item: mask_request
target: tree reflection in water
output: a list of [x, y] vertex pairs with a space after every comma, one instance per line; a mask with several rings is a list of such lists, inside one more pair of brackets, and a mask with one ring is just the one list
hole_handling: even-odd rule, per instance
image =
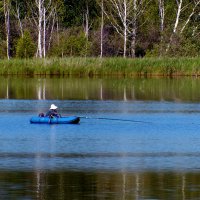
[[139, 199], [197, 199], [200, 195], [199, 185], [200, 179], [200, 173], [195, 173], [163, 172], [90, 172], [57, 171], [50, 172], [43, 171], [38, 171], [34, 172], [0, 172], [0, 193], [1, 197], [6, 197], [3, 199], [79, 199]]
[[[167, 124], [165, 118], [161, 119], [161, 124], [157, 123], [153, 130], [156, 133], [159, 124], [162, 131], [164, 123], [166, 123], [169, 133], [164, 134], [168, 139], [167, 134], [171, 133], [171, 139], [166, 144], [161, 136], [163, 146], [169, 143], [172, 144], [175, 132], [171, 126], [177, 122], [172, 120], [180, 119], [180, 113], [199, 113], [199, 108], [196, 104], [200, 98], [199, 87], [200, 89], [200, 79], [187, 78], [177, 79], [141, 79], [137, 78], [133, 79], [120, 79], [112, 78], [98, 79], [54, 78], [0, 77], [1, 81], [0, 90], [0, 99], [29, 99], [23, 103], [17, 100], [13, 101], [11, 107], [7, 100], [2, 102], [2, 112], [7, 112], [7, 118], [11, 119], [9, 113], [13, 113], [19, 107], [18, 113], [29, 111], [39, 113], [48, 103], [41, 101], [28, 101], [31, 100], [83, 100], [115, 100], [111, 104], [107, 101], [102, 106], [102, 102], [88, 102], [86, 108], [84, 103], [76, 102], [72, 105], [65, 101], [58, 102], [58, 106], [62, 104], [62, 106], [67, 113], [74, 112], [74, 107], [80, 112], [96, 113], [105, 114], [105, 109], [109, 110], [108, 115], [113, 114], [120, 105], [120, 109], [118, 113], [127, 113], [131, 115], [138, 112], [143, 114], [144, 110], [148, 117], [152, 113], [159, 113], [154, 117], [166, 115], [166, 110], [168, 113], [168, 120]], [[0, 195], [1, 199], [100, 199], [175, 199], [198, 199], [200, 195], [200, 172], [193, 172], [191, 167], [191, 171], [172, 171], [155, 171], [157, 170], [150, 171], [142, 169], [144, 171], [104, 171], [99, 168], [95, 171], [85, 170], [80, 167], [77, 171], [73, 171], [74, 168], [59, 168], [59, 171], [54, 170], [38, 170], [38, 168], [43, 169], [41, 166], [46, 160], [40, 163], [40, 155], [38, 153], [34, 167], [35, 171], [19, 171], [5, 171], [6, 168], [0, 172]], [[194, 133], [199, 122], [199, 117], [195, 114], [190, 116], [184, 121], [188, 116], [182, 115], [179, 131], [176, 136], [178, 139], [182, 137], [180, 144], [175, 145], [178, 149], [185, 143], [186, 159], [190, 154], [190, 147], [196, 142], [195, 147], [199, 147], [198, 138], [198, 131]], [[53, 133], [50, 139], [51, 146], [49, 156], [52, 157], [51, 152], [55, 152], [56, 147]], [[185, 137], [188, 138], [192, 132], [195, 139], [189, 138], [189, 144], [188, 140], [182, 141], [184, 132], [186, 125], [191, 127], [185, 131]], [[36, 144], [42, 148], [45, 140], [41, 140], [36, 133]], [[143, 103], [138, 103], [132, 102], [131, 107], [129, 103], [120, 102], [129, 100], [141, 100]], [[197, 168], [198, 164], [199, 150], [195, 157], [190, 160], [198, 162], [193, 165]], [[166, 104], [156, 103], [147, 104], [145, 101], [166, 101]], [[169, 105], [168, 101], [183, 102], [187, 103], [183, 105], [174, 103]], [[25, 115], [21, 115], [19, 121], [27, 120]], [[142, 125], [144, 133], [146, 136], [146, 127]], [[2, 123], [5, 127], [4, 131], [8, 129], [3, 120]], [[141, 132], [136, 136], [141, 140]], [[15, 145], [15, 141], [11, 144], [11, 150]], [[22, 130], [20, 129], [19, 135], [21, 139]], [[188, 105], [187, 101], [196, 103]], [[10, 136], [12, 141], [14, 135], [6, 134]], [[9, 160], [3, 153], [2, 157]], [[141, 127], [139, 124], [137, 128], [141, 131]], [[127, 139], [123, 144], [127, 146]], [[115, 124], [116, 128], [115, 133], [119, 126]], [[138, 146], [141, 148], [145, 147], [145, 142], [143, 146]], [[136, 134], [137, 126], [134, 126]], [[149, 142], [149, 150], [152, 145]], [[18, 163], [23, 161], [16, 159]], [[5, 144], [8, 141], [2, 140]], [[183, 122], [188, 122], [182, 126]], [[37, 129], [41, 132], [41, 127]], [[129, 144], [131, 149], [133, 144]], [[181, 162], [184, 157], [180, 157]], [[12, 129], [9, 133], [13, 133]], [[124, 138], [124, 131], [122, 135]]]
[[158, 79], [154, 78], [147, 79], [141, 78], [126, 79], [108, 78], [101, 79], [95, 78], [92, 79], [88, 78], [42, 78], [4, 77], [0, 77], [1, 81], [0, 90], [0, 98], [13, 99], [35, 99], [39, 100], [52, 99], [58, 99], [63, 100], [67, 99], [88, 100], [145, 100], [168, 101], [198, 101], [200, 97], [199, 89], [200, 85], [200, 79], [188, 78], [174, 79], [162, 78]]

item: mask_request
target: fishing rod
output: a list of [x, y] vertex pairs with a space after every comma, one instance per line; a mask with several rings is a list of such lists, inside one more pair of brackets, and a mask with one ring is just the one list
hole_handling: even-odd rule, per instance
[[79, 116], [79, 118], [91, 119], [104, 120], [120, 121], [127, 122], [142, 123], [153, 123], [151, 122], [142, 121], [136, 120], [131, 120], [125, 119], [113, 118], [99, 117], [91, 117], [83, 116]]

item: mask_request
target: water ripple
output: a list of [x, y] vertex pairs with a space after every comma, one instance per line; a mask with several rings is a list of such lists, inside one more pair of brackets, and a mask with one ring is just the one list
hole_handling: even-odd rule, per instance
[[183, 153], [167, 152], [159, 152], [157, 153], [0, 153], [0, 158], [32, 158], [36, 157], [45, 158], [105, 158], [107, 157], [116, 158], [137, 157], [156, 157], [154, 158], [159, 157], [200, 157], [200, 152]]

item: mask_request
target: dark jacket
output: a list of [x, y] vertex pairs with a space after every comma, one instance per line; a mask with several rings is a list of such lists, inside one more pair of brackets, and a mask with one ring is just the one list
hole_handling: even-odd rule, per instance
[[60, 117], [60, 114], [58, 114], [57, 110], [49, 110], [46, 114], [45, 116], [52, 117]]

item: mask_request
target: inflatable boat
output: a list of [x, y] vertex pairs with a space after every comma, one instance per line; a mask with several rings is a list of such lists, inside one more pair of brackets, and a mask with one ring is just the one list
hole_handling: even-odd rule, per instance
[[33, 117], [30, 119], [30, 123], [45, 124], [78, 124], [80, 120], [80, 118], [76, 116], [72, 116], [60, 117], [46, 117], [36, 116], [38, 117]]

